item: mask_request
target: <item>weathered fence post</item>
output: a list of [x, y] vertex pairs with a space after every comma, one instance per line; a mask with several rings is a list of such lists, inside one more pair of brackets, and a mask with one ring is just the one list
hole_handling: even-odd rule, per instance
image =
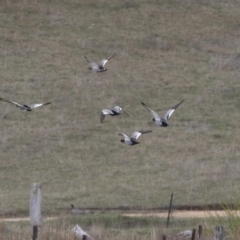
[[191, 240], [195, 240], [196, 231], [195, 227], [192, 231], [192, 233]]
[[173, 193], [171, 195], [169, 207], [167, 221], [167, 229], [169, 225], [170, 215], [172, 207]]
[[162, 237], [162, 240], [166, 240], [167, 239], [165, 235]]
[[82, 240], [87, 240], [87, 235], [83, 235]]
[[216, 226], [214, 229], [214, 240], [225, 240], [225, 230], [224, 226]]
[[33, 183], [31, 190], [30, 199], [30, 222], [32, 227], [33, 225], [33, 235], [32, 239], [35, 240], [37, 239], [38, 235], [38, 226], [41, 226], [41, 193], [40, 184], [38, 183]]
[[202, 225], [199, 225], [198, 228], [198, 238], [201, 239], [202, 237]]

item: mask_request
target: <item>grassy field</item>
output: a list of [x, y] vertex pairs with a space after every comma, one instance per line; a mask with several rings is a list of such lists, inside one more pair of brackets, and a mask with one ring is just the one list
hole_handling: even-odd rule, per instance
[[[29, 207], [29, 196], [31, 184], [37, 181], [43, 183], [43, 211], [50, 212], [56, 207], [68, 207], [71, 203], [84, 207], [142, 206], [151, 207], [167, 205], [172, 191], [174, 195], [174, 203], [178, 205], [236, 201], [239, 197], [240, 183], [240, 127], [240, 72], [240, 29], [240, 1], [186, 1], [169, 0], [149, 1], [138, 0], [124, 1], [65, 0], [53, 1], [17, 1], [5, 0], [0, 7], [0, 79], [1, 83], [0, 96], [17, 102], [29, 104], [52, 100], [52, 104], [26, 113], [5, 102], [0, 102], [0, 149], [0, 211], [27, 212]], [[151, 114], [139, 103], [143, 101], [157, 111], [161, 116], [171, 107], [183, 99], [186, 100], [171, 117], [169, 128], [158, 128], [151, 120]], [[140, 144], [132, 147], [122, 144], [117, 133], [122, 132], [129, 134], [136, 130], [152, 130], [152, 133], [140, 137]], [[90, 72], [84, 54], [92, 61], [99, 61], [115, 52], [116, 56], [107, 63], [108, 71], [99, 74]], [[116, 105], [123, 107], [131, 116], [122, 115], [114, 118], [107, 117], [102, 125], [99, 119], [101, 110]]]

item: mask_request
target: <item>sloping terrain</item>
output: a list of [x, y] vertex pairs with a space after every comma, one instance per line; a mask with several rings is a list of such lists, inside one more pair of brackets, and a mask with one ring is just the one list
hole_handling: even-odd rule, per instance
[[[0, 96], [21, 103], [28, 104], [49, 101], [53, 104], [36, 109], [32, 112], [23, 112], [8, 103], [0, 102], [0, 149], [0, 211], [26, 211], [29, 206], [29, 193], [32, 182], [38, 181], [43, 183], [43, 210], [50, 211], [55, 207], [71, 205], [107, 207], [112, 206], [151, 206], [167, 205], [173, 191], [175, 204], [196, 204], [237, 201], [240, 181], [239, 143], [240, 139], [240, 75], [239, 71], [240, 63], [239, 46], [240, 32], [239, 1], [162, 1], [117, 1], [92, 1], [30, 1], [4, 1], [0, 8], [0, 79], [1, 83]], [[141, 105], [141, 101], [149, 105], [161, 116], [171, 107], [183, 99], [186, 101], [172, 114], [168, 128], [159, 128], [152, 122], [150, 113]], [[152, 133], [139, 137], [140, 144], [130, 147], [120, 142], [119, 131], [129, 135], [136, 130], [152, 130]], [[90, 72], [84, 54], [92, 61], [99, 61], [115, 52], [116, 56], [107, 63], [108, 72], [100, 73]], [[106, 117], [104, 123], [100, 124], [101, 109], [114, 107], [116, 105], [123, 107], [131, 116]]]

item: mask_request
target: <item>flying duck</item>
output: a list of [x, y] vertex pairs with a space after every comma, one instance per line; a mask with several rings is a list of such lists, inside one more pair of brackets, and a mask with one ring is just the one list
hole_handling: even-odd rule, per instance
[[148, 130], [144, 131], [138, 131], [134, 132], [130, 138], [125, 134], [124, 133], [120, 133], [117, 135], [125, 137], [123, 138], [125, 139], [121, 139], [120, 142], [126, 143], [128, 145], [135, 145], [140, 143], [138, 141], [137, 143], [137, 138], [141, 136], [143, 134], [144, 134], [152, 132], [151, 130]]
[[98, 64], [97, 64], [94, 62], [90, 62], [86, 56], [83, 57], [86, 59], [86, 60], [91, 66], [88, 68], [94, 72], [103, 72], [109, 70], [104, 68], [104, 67], [107, 62], [113, 57], [114, 57], [116, 53], [115, 53], [106, 59], [102, 59], [100, 63]]
[[42, 103], [36, 104], [26, 105], [20, 104], [16, 102], [8, 100], [4, 98], [0, 98], [0, 101], [2, 101], [14, 104], [14, 105], [22, 110], [27, 111], [32, 111], [34, 108], [41, 107], [41, 106], [50, 104], [51, 102]]
[[114, 107], [114, 108], [110, 110], [108, 109], [103, 109], [100, 116], [100, 121], [102, 124], [105, 118], [105, 115], [115, 116], [120, 115], [120, 111], [122, 111], [128, 116], [129, 116], [121, 107], [117, 106]]
[[163, 118], [160, 118], [156, 112], [152, 110], [149, 106], [142, 102], [141, 103], [153, 116], [154, 118], [151, 120], [155, 122], [157, 126], [163, 127], [167, 127], [168, 125], [168, 123], [167, 122], [173, 113], [177, 108], [184, 100], [181, 101], [181, 102], [175, 105], [170, 109], [166, 112]]

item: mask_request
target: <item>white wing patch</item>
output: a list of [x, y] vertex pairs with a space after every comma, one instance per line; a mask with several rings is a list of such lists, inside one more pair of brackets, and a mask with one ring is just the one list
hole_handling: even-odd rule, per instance
[[99, 64], [99, 66], [104, 67], [104, 65], [109, 61], [106, 59], [105, 59], [101, 60], [101, 62]]
[[89, 63], [91, 64], [92, 70], [97, 71], [99, 70], [99, 68], [97, 64], [93, 62]]
[[170, 118], [173, 113], [184, 101], [183, 99], [182, 101], [174, 106], [165, 113], [164, 118], [166, 121]]
[[42, 104], [44, 103], [39, 103], [41, 104], [32, 104], [28, 106], [31, 108], [31, 109], [39, 107], [44, 105]]
[[19, 107], [25, 107], [23, 105], [16, 102], [10, 101], [8, 102], [11, 103], [12, 103]]
[[104, 115], [109, 115], [114, 113], [110, 110], [108, 109], [103, 109], [102, 112]]
[[158, 114], [149, 107], [147, 105], [143, 104], [143, 106], [147, 108], [148, 111], [152, 114], [156, 121], [159, 120], [160, 120], [160, 118]]
[[168, 120], [171, 116], [175, 110], [176, 109], [169, 109], [164, 116], [164, 118], [167, 122]]
[[137, 132], [137, 131], [133, 133], [131, 137], [132, 138], [138, 140], [136, 139], [142, 135], [142, 133], [141, 132]]

